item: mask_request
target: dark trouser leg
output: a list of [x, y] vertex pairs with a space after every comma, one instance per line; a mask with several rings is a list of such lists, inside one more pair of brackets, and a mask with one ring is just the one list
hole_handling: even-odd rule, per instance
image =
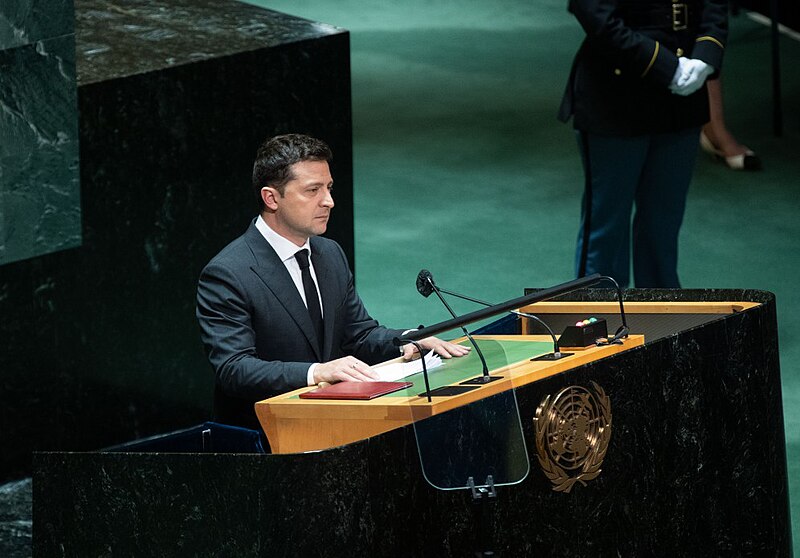
[[612, 276], [622, 286], [629, 284], [630, 234], [630, 218], [636, 189], [647, 152], [648, 137], [612, 137], [576, 132], [585, 174], [585, 184], [576, 252], [576, 273], [578, 277], [596, 273]]
[[633, 224], [633, 247], [634, 277], [636, 287], [680, 288], [677, 271], [678, 249], [678, 237], [683, 218], [688, 190], [697, 156], [700, 128], [673, 133], [652, 135], [639, 186], [636, 192], [636, 211]]

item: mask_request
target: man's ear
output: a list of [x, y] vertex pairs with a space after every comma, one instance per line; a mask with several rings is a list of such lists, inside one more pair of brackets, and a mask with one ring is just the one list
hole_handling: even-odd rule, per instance
[[260, 192], [262, 200], [265, 206], [269, 209], [273, 211], [277, 210], [278, 204], [277, 200], [280, 196], [278, 192], [275, 188], [271, 187], [263, 187]]

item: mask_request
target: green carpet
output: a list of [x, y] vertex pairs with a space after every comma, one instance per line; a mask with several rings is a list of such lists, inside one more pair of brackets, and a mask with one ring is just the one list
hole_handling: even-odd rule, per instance
[[[304, 0], [258, 0], [260, 5], [351, 30], [355, 174], [356, 262], [359, 291], [372, 314], [386, 324], [403, 327], [446, 320], [445, 310], [436, 302], [419, 297], [413, 284], [419, 268], [429, 268], [442, 286], [495, 302], [518, 296], [524, 287], [543, 287], [570, 280], [582, 178], [572, 127], [557, 122], [555, 115], [572, 58], [583, 34], [561, 0], [486, 0], [381, 2]], [[782, 39], [784, 137], [772, 136], [769, 30], [741, 15], [732, 19], [724, 71], [727, 124], [738, 137], [761, 155], [766, 169], [760, 173], [736, 173], [702, 155], [699, 159], [681, 239], [680, 276], [686, 288], [754, 288], [773, 292], [777, 295], [784, 408], [796, 557], [800, 557], [800, 299], [795, 279], [800, 276], [800, 162], [796, 156], [800, 149], [800, 42]], [[459, 313], [476, 309], [473, 305], [453, 303]]]

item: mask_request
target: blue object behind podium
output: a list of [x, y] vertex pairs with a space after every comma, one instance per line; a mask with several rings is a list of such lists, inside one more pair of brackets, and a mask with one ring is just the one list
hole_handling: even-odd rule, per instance
[[254, 430], [211, 422], [207, 422], [196, 426], [185, 429], [146, 438], [106, 448], [101, 452], [132, 452], [147, 453], [151, 452], [174, 453], [266, 453], [260, 437], [260, 433]]

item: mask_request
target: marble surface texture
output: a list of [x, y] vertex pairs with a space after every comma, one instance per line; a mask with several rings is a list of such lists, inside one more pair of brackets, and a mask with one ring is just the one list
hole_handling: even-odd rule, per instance
[[[81, 203], [69, 205], [80, 226], [76, 229], [59, 225], [63, 240], [80, 239], [75, 249], [33, 254], [0, 266], [0, 482], [13, 481], [0, 486], [0, 557], [31, 556], [31, 482], [15, 480], [30, 475], [32, 450], [80, 451], [97, 448], [200, 423], [210, 417], [212, 374], [201, 349], [194, 313], [194, 292], [199, 271], [215, 252], [243, 231], [254, 214], [248, 180], [256, 147], [265, 136], [298, 130], [327, 139], [336, 154], [337, 208], [328, 230], [353, 257], [349, 36], [346, 31], [228, 0], [76, 1], [74, 19], [71, 0], [1, 0], [0, 5], [0, 71], [20, 72], [9, 63], [44, 61], [52, 66], [31, 68], [6, 83], [42, 78], [51, 67], [72, 75], [73, 133], [65, 135], [26, 125], [9, 135], [8, 123], [43, 102], [52, 117], [67, 114], [55, 106], [66, 97], [40, 91], [23, 90], [28, 104], [0, 93], [0, 196], [9, 191], [7, 177], [24, 167], [17, 154], [37, 140], [80, 149]], [[42, 179], [72, 170], [74, 181], [61, 188], [46, 188], [17, 197], [15, 203], [39, 207], [23, 222], [53, 224], [63, 215], [42, 211], [77, 186], [77, 160], [60, 167], [55, 152], [52, 157], [29, 162]], [[0, 211], [0, 245], [10, 222], [10, 214]], [[76, 42], [67, 58], [65, 38]], [[45, 10], [49, 19], [33, 17]], [[63, 55], [63, 66], [53, 54]]]
[[[353, 258], [352, 169], [349, 38], [348, 32], [230, 0], [170, 0], [101, 2], [96, 0], [77, 0], [75, 29], [80, 155], [80, 246], [0, 265], [0, 420], [0, 482], [30, 476], [32, 450], [90, 450], [198, 424], [211, 417], [213, 374], [204, 354], [194, 313], [197, 276], [213, 255], [247, 228], [256, 211], [250, 184], [253, 157], [260, 142], [270, 135], [297, 130], [327, 139], [335, 154], [333, 170], [337, 185], [336, 207], [328, 231]], [[37, 163], [41, 173], [50, 167]]]
[[79, 66], [80, 84], [120, 78], [136, 74], [159, 71], [172, 66], [187, 64], [264, 48], [271, 48], [342, 32], [343, 30], [326, 24], [313, 22], [281, 13], [267, 10], [243, 2], [228, 0], [129, 0], [122, 2], [111, 0], [75, 0], [77, 25], [79, 30]]
[[62, 0], [38, 0], [30, 3], [11, 0], [0, 5], [0, 135], [0, 265], [79, 246], [81, 241], [81, 219], [78, 168], [78, 127], [72, 3]]
[[[427, 484], [422, 472], [413, 427], [407, 427], [339, 448], [306, 454], [284, 455], [46, 453], [37, 455], [34, 476], [34, 541], [37, 556], [76, 548], [94, 555], [113, 548], [114, 554], [176, 556], [199, 555], [342, 556], [468, 556], [478, 549], [491, 549], [503, 556], [791, 556], [785, 450], [774, 296], [756, 291], [632, 291], [631, 300], [740, 300], [760, 302], [759, 306], [679, 331], [632, 350], [514, 389], [532, 470], [518, 485], [500, 487], [494, 502], [476, 506], [466, 490], [440, 491]], [[534, 414], [544, 398], [572, 385], [587, 386], [593, 381], [602, 387], [611, 400], [614, 428], [599, 476], [584, 485], [576, 484], [570, 492], [557, 492], [536, 461]], [[606, 291], [578, 293], [577, 299], [608, 300]]]
[[27, 478], [21, 480], [0, 484], [0, 556], [7, 558], [29, 558], [32, 553], [32, 478]]
[[74, 33], [74, 19], [73, 0], [3, 0], [0, 4], [0, 49], [11, 48], [35, 43], [42, 40], [67, 35]]

